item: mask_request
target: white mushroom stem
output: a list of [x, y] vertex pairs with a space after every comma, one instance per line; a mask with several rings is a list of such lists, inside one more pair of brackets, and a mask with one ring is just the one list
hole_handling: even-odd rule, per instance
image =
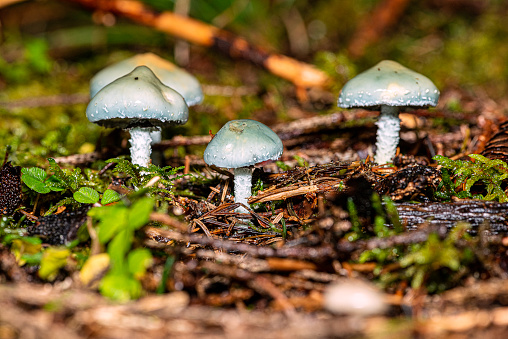
[[[252, 194], [252, 175], [253, 167], [241, 167], [234, 169], [234, 189], [235, 203], [242, 203], [249, 207], [247, 200]], [[242, 207], [236, 208], [236, 212], [243, 213], [247, 213], [246, 209]]]
[[399, 107], [397, 107], [382, 105], [380, 116], [376, 124], [378, 126], [376, 146], [377, 150], [374, 159], [375, 162], [381, 165], [392, 161], [396, 153], [396, 149], [399, 142], [400, 120], [398, 116], [399, 112]]
[[130, 141], [131, 145], [130, 149], [131, 155], [131, 159], [132, 163], [138, 165], [146, 167], [148, 166], [150, 160], [151, 148], [151, 141], [150, 132], [154, 130], [151, 128], [136, 127], [129, 130], [131, 136]]

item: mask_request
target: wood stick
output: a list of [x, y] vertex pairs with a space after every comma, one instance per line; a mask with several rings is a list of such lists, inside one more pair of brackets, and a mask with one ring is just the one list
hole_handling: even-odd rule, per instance
[[322, 184], [316, 184], [299, 187], [296, 185], [285, 187], [265, 193], [260, 193], [259, 195], [252, 197], [248, 199], [249, 203], [260, 203], [269, 201], [280, 200], [285, 200], [288, 198], [301, 195], [318, 192], [323, 193], [333, 190], [337, 188], [342, 184], [342, 180], [337, 179], [331, 182]]
[[0, 8], [6, 7], [13, 4], [25, 1], [26, 0], [0, 0]]
[[493, 233], [502, 233], [506, 234], [508, 230], [508, 203], [500, 203], [492, 201], [472, 200], [464, 200], [459, 202], [447, 203], [436, 203], [432, 202], [419, 204], [403, 203], [396, 204], [397, 210], [401, 221], [407, 225], [409, 229], [414, 229], [419, 225], [424, 224], [445, 226], [449, 229], [453, 227], [458, 221], [465, 221], [471, 224], [471, 233], [475, 234], [481, 226], [485, 223], [487, 224], [487, 230]]
[[195, 44], [215, 48], [235, 58], [243, 58], [265, 68], [272, 73], [290, 81], [300, 88], [319, 87], [326, 87], [330, 78], [323, 72], [313, 66], [279, 54], [273, 54], [251, 44], [244, 39], [236, 36], [226, 31], [194, 19], [180, 16], [168, 11], [160, 13], [135, 0], [67, 0], [92, 9], [110, 12], [126, 17], [136, 22], [141, 23]]

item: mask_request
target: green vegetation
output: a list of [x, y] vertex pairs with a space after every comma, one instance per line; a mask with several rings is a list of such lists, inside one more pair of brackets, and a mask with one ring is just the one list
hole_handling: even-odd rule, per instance
[[[85, 205], [93, 205], [88, 214], [96, 230], [98, 243], [106, 248], [107, 263], [102, 266], [103, 272], [94, 272], [94, 264], [86, 265], [88, 259], [97, 264], [96, 255], [89, 257], [88, 237], [85, 226], [81, 227], [83, 236], [64, 246], [42, 247], [41, 238], [22, 236], [22, 230], [14, 219], [4, 217], [0, 231], [0, 241], [10, 246], [20, 265], [40, 265], [38, 276], [43, 280], [54, 281], [61, 270], [69, 265], [76, 266], [78, 260], [80, 266], [85, 265], [81, 274], [85, 276], [93, 276], [87, 280], [95, 279], [94, 274], [105, 274], [100, 280], [100, 292], [113, 299], [125, 301], [141, 296], [143, 290], [140, 282], [152, 261], [152, 255], [150, 251], [139, 246], [136, 240], [136, 231], [148, 223], [150, 214], [155, 210], [156, 206], [173, 199], [172, 189], [174, 180], [183, 177], [177, 173], [182, 168], [160, 167], [151, 165], [147, 168], [133, 165], [127, 160], [120, 158], [111, 159], [106, 162], [117, 165], [113, 169], [106, 171], [104, 175], [99, 175], [97, 170], [75, 168], [71, 170], [60, 167], [54, 160], [50, 158], [48, 171], [38, 167], [26, 167], [21, 169], [21, 180], [27, 186], [23, 189], [28, 199], [48, 216], [56, 212], [60, 207], [68, 205], [69, 209]], [[126, 185], [116, 187], [132, 193], [125, 195], [107, 187], [113, 175], [126, 178]], [[43, 195], [53, 195], [52, 199], [44, 199]], [[136, 191], [128, 187], [139, 187]]]
[[[466, 233], [469, 228], [468, 223], [459, 223], [444, 237], [436, 231], [429, 233], [425, 241], [409, 245], [395, 245], [384, 247], [377, 247], [373, 249], [364, 251], [352, 262], [363, 263], [372, 262], [376, 264], [373, 274], [376, 280], [384, 287], [394, 286], [404, 281], [409, 283], [413, 289], [425, 288], [428, 293], [438, 293], [455, 286], [459, 279], [477, 259], [472, 250], [476, 242]], [[373, 233], [360, 228], [358, 214], [350, 198], [348, 205], [353, 231], [344, 237], [350, 241], [366, 240], [376, 238], [387, 238], [405, 233], [392, 202], [388, 197], [383, 197], [384, 207], [378, 195], [374, 194], [372, 198], [372, 205], [376, 213], [374, 218]]]
[[97, 207], [90, 210], [89, 214], [97, 223], [97, 233], [99, 242], [107, 247], [107, 251], [110, 261], [110, 268], [108, 272], [101, 280], [99, 288], [102, 294], [116, 300], [124, 301], [139, 297], [143, 291], [139, 280], [144, 276], [147, 268], [151, 265], [152, 255], [148, 249], [140, 248], [133, 248], [135, 241], [135, 231], [139, 229], [148, 223], [150, 214], [154, 207], [154, 199], [146, 197], [142, 197], [133, 202], [124, 202], [110, 206]]
[[[496, 200], [500, 202], [508, 202], [508, 197], [502, 187], [504, 180], [508, 178], [508, 164], [499, 159], [493, 160], [489, 159], [479, 154], [472, 154], [468, 156], [475, 161], [453, 160], [438, 155], [434, 157], [438, 164], [442, 166], [442, 176], [443, 180], [436, 195], [440, 198], [448, 200], [452, 196], [456, 196], [460, 198], [472, 198], [486, 200]], [[483, 195], [479, 193], [471, 194], [471, 188], [480, 181], [485, 187], [487, 194]], [[454, 175], [450, 177], [449, 171]]]

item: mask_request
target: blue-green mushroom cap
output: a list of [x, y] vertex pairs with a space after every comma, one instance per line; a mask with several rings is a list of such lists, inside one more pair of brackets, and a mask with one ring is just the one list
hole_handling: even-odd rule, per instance
[[144, 53], [132, 57], [105, 68], [96, 74], [90, 81], [90, 97], [92, 98], [104, 87], [113, 81], [127, 74], [139, 66], [143, 65], [149, 67], [160, 80], [167, 86], [172, 88], [183, 96], [188, 106], [192, 106], [201, 103], [204, 97], [199, 81], [194, 76], [170, 62], [152, 53]]
[[250, 166], [268, 160], [276, 160], [282, 155], [283, 149], [282, 142], [275, 132], [265, 125], [257, 121], [246, 119], [228, 121], [217, 133], [208, 145], [204, 153], [204, 160], [206, 164], [226, 168], [236, 168]]
[[437, 104], [440, 92], [430, 79], [401, 65], [394, 61], [388, 60], [384, 60], [350, 80], [343, 87], [338, 99], [338, 106], [344, 108], [362, 107], [372, 109], [377, 109], [382, 105], [402, 107], [421, 107], [436, 106]]
[[131, 128], [136, 127], [162, 127], [177, 124], [187, 123], [189, 112], [185, 101], [179, 93], [163, 84], [147, 66], [139, 66], [130, 73], [112, 82], [100, 90], [92, 99], [86, 109], [86, 114], [89, 121], [107, 127]]

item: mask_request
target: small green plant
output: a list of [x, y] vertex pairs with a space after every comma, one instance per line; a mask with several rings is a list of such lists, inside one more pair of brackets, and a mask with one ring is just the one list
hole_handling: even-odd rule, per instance
[[[63, 198], [46, 211], [45, 215], [53, 214], [60, 206], [64, 205], [81, 203], [92, 204], [99, 202], [101, 199], [100, 193], [92, 187], [98, 187], [103, 186], [103, 183], [90, 180], [93, 176], [90, 169], [84, 175], [79, 167], [72, 170], [63, 169], [56, 163], [54, 159], [49, 158], [49, 171], [54, 174], [47, 174], [44, 169], [37, 167], [22, 168], [21, 173], [21, 179], [26, 186], [37, 193], [42, 194], [47, 194], [53, 192], [60, 192]], [[108, 189], [104, 191], [101, 203], [106, 204], [111, 203], [120, 199], [120, 195], [112, 190]], [[69, 192], [73, 196], [67, 196]]]
[[275, 163], [277, 167], [283, 171], [287, 171], [291, 169], [291, 166], [288, 165], [282, 161], [276, 161]]
[[[405, 269], [404, 276], [411, 280], [411, 286], [416, 289], [425, 285], [430, 292], [435, 292], [441, 287], [436, 283], [438, 279], [432, 279], [434, 284], [430, 285], [426, 285], [425, 282], [431, 275], [436, 275], [440, 272], [458, 271], [464, 265], [472, 261], [474, 256], [469, 248], [458, 248], [456, 244], [458, 240], [463, 238], [467, 240], [468, 236], [466, 232], [469, 227], [468, 223], [458, 223], [449, 233], [446, 238], [441, 240], [438, 234], [432, 232], [424, 243], [416, 244], [410, 247], [410, 252], [401, 258], [399, 262], [401, 267]], [[450, 278], [451, 274], [446, 273], [442, 276]]]
[[[496, 200], [500, 202], [507, 202], [508, 198], [501, 186], [504, 180], [508, 178], [508, 164], [499, 159], [493, 160], [487, 158], [479, 154], [472, 154], [468, 156], [476, 161], [452, 160], [443, 156], [438, 155], [433, 158], [442, 167], [441, 171], [443, 180], [438, 188], [437, 197], [447, 200], [454, 196], [461, 198], [473, 198], [485, 200]], [[469, 190], [478, 182], [482, 182], [485, 186], [487, 193], [486, 195], [479, 194], [473, 195]], [[449, 171], [453, 172], [453, 177], [450, 177]]]
[[[134, 165], [122, 158], [115, 158], [108, 161], [116, 164], [113, 173], [127, 179], [127, 183], [139, 188], [133, 193], [123, 196], [111, 189], [105, 189], [108, 180], [89, 169], [82, 172], [78, 167], [72, 170], [62, 168], [52, 159], [48, 159], [50, 167], [47, 171], [38, 167], [22, 168], [21, 181], [36, 194], [32, 198], [38, 199], [38, 195], [56, 193], [61, 195], [60, 200], [46, 211], [46, 215], [53, 213], [59, 206], [73, 204], [94, 204], [88, 214], [96, 224], [98, 240], [101, 245], [105, 246], [107, 253], [99, 254], [107, 257], [107, 263], [104, 267], [107, 271], [100, 281], [99, 288], [102, 294], [114, 300], [126, 301], [141, 296], [143, 289], [140, 281], [152, 261], [152, 253], [147, 249], [141, 248], [136, 242], [136, 231], [148, 223], [157, 200], [162, 201], [173, 200], [173, 181], [183, 176], [176, 173], [183, 168], [150, 166], [146, 167]], [[51, 281], [55, 279], [60, 271], [75, 255], [72, 246], [42, 248], [40, 238], [25, 237], [15, 234], [7, 234], [2, 241], [8, 241], [20, 264], [40, 265], [39, 278]], [[84, 275], [93, 276], [94, 272], [84, 272]], [[80, 261], [86, 261], [86, 254]], [[94, 255], [87, 259], [93, 261]]]
[[2, 240], [2, 243], [10, 245], [11, 253], [13, 253], [19, 266], [30, 265], [41, 265], [38, 274], [41, 279], [52, 281], [56, 278], [61, 268], [66, 265], [71, 254], [70, 246], [66, 247], [43, 247], [41, 239], [37, 237], [21, 236], [23, 235], [11, 233], [4, 236]]
[[[183, 166], [174, 168], [170, 166], [161, 167], [151, 164], [147, 167], [137, 165], [133, 165], [130, 161], [122, 158], [114, 158], [106, 161], [116, 163], [116, 166], [114, 170], [115, 173], [120, 173], [127, 174], [129, 178], [130, 184], [138, 187], [149, 185], [148, 192], [153, 195], [157, 194], [164, 200], [172, 201], [173, 193], [171, 190], [174, 185], [173, 181], [181, 178], [187, 175], [177, 175], [177, 173], [183, 169]], [[157, 185], [150, 185], [149, 183], [157, 177]]]
[[[375, 211], [373, 226], [373, 230], [376, 237], [383, 238], [399, 234], [403, 231], [396, 208], [392, 200], [387, 196], [380, 197], [377, 193], [373, 193], [371, 198], [372, 206]], [[400, 246], [395, 247], [382, 249], [378, 248], [362, 252], [358, 260], [361, 264], [368, 261], [376, 261], [379, 265], [397, 259], [399, 254], [402, 250]], [[348, 205], [353, 226], [357, 233], [359, 229], [358, 226], [359, 222], [358, 215], [350, 212], [355, 211], [351, 208], [353, 207], [352, 200], [348, 200]], [[357, 238], [366, 237], [369, 235], [362, 231], [362, 235], [355, 237]], [[390, 228], [387, 224], [388, 219], [392, 226]]]
[[[102, 294], [112, 299], [123, 301], [138, 298], [142, 293], [141, 279], [152, 262], [152, 256], [149, 250], [142, 248], [135, 248], [135, 232], [148, 223], [150, 215], [154, 207], [154, 198], [143, 196], [131, 203], [128, 199], [113, 205], [92, 208], [88, 213], [97, 223], [97, 233], [99, 242], [107, 247], [107, 252], [110, 262], [110, 267], [108, 272], [101, 280], [99, 287]], [[132, 195], [140, 195], [136, 193]]]
[[66, 265], [71, 254], [71, 249], [64, 247], [50, 247], [42, 252], [42, 256], [40, 264], [40, 268], [38, 273], [40, 278], [51, 281], [55, 279], [60, 269]]
[[[54, 213], [60, 206], [79, 203], [86, 204], [92, 204], [99, 203], [106, 205], [120, 200], [121, 195], [115, 191], [110, 189], [105, 189], [102, 195], [100, 192], [105, 183], [88, 169], [83, 174], [80, 168], [76, 168], [72, 170], [63, 169], [56, 163], [54, 159], [49, 158], [49, 171], [53, 174], [48, 174], [44, 169], [37, 167], [22, 168], [22, 174], [21, 179], [27, 187], [39, 194], [47, 194], [53, 192], [60, 192], [63, 198], [46, 211], [45, 216]], [[137, 187], [146, 185], [157, 176], [157, 185], [152, 185], [148, 188], [148, 192], [162, 200], [172, 200], [173, 194], [171, 190], [173, 186], [173, 181], [184, 176], [176, 174], [184, 167], [160, 167], [153, 165], [145, 167], [134, 165], [126, 159], [118, 158], [107, 160], [116, 164], [114, 172], [129, 177], [129, 183]]]
[[307, 161], [298, 155], [294, 155], [293, 158], [297, 161], [297, 165], [300, 167], [309, 167], [309, 165]]

